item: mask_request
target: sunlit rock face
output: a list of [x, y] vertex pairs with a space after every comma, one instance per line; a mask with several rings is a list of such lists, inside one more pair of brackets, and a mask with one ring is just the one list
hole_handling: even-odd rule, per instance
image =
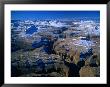
[[[38, 20], [34, 21], [30, 20], [22, 21], [13, 20], [12, 22], [11, 20], [11, 49], [12, 53], [11, 56], [12, 76], [24, 76], [29, 77], [33, 76], [38, 77], [65, 77], [72, 76], [72, 75], [77, 77], [82, 76], [80, 77], [100, 76], [100, 71], [99, 73], [100, 65], [100, 27], [99, 22], [98, 22], [91, 20], [83, 20], [79, 21], [75, 20], [68, 21], [52, 20]], [[97, 56], [96, 60], [91, 58], [93, 55], [97, 55]]]

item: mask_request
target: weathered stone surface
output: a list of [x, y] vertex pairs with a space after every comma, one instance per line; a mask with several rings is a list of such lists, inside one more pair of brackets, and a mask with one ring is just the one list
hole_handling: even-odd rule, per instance
[[95, 73], [93, 68], [88, 66], [85, 66], [81, 68], [79, 72], [80, 73], [80, 77], [95, 77]]
[[[53, 21], [47, 20], [49, 21], [44, 20], [46, 21], [26, 21], [22, 22], [18, 21], [13, 21], [12, 26], [12, 32], [11, 39], [12, 37], [11, 44], [12, 47], [11, 52], [12, 50], [11, 57], [12, 75], [15, 76], [27, 76], [32, 77], [30, 76], [47, 77], [52, 77], [67, 76], [65, 77], [72, 76], [79, 76], [79, 74], [83, 77], [100, 76], [100, 45], [99, 32], [99, 28], [95, 22], [93, 21], [88, 22], [88, 21], [75, 22], [71, 21]], [[97, 55], [97, 58], [93, 58], [94, 55]]]

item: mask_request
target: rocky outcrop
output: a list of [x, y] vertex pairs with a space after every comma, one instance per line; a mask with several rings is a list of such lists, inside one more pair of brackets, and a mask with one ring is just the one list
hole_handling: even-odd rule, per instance
[[100, 67], [98, 57], [95, 53], [94, 55], [93, 55], [89, 58], [86, 60], [85, 61], [85, 66], [82, 67], [79, 72], [80, 72], [80, 76], [83, 77], [99, 77], [100, 75]]
[[[91, 22], [85, 21], [78, 22], [68, 21], [53, 21], [47, 20], [49, 21], [44, 20], [46, 21], [26, 21], [22, 22], [18, 21], [13, 21], [12, 26], [12, 28], [11, 33], [12, 31], [11, 39], [12, 37], [11, 44], [12, 51], [11, 56], [11, 75], [14, 76], [24, 76], [29, 77], [33, 76], [42, 77], [69, 77], [67, 76], [74, 77], [80, 77], [78, 76], [85, 77], [93, 77], [100, 76], [100, 46], [99, 31], [99, 27], [96, 26], [95, 22], [89, 21]], [[87, 23], [88, 25], [84, 24]], [[87, 31], [90, 30], [90, 32]], [[97, 31], [96, 33], [94, 32]]]

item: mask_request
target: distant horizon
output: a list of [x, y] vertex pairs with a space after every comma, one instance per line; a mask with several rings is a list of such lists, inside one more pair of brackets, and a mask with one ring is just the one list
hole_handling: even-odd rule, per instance
[[90, 19], [96, 19], [100, 20], [100, 11], [11, 11], [11, 20], [67, 20], [80, 19], [78, 20], [85, 18], [92, 20]]

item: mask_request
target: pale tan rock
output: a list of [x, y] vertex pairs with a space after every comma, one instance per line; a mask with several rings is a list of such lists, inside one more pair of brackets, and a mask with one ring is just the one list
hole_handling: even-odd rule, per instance
[[95, 77], [96, 74], [94, 69], [92, 67], [88, 66], [85, 66], [81, 68], [79, 72], [80, 73], [80, 77]]

